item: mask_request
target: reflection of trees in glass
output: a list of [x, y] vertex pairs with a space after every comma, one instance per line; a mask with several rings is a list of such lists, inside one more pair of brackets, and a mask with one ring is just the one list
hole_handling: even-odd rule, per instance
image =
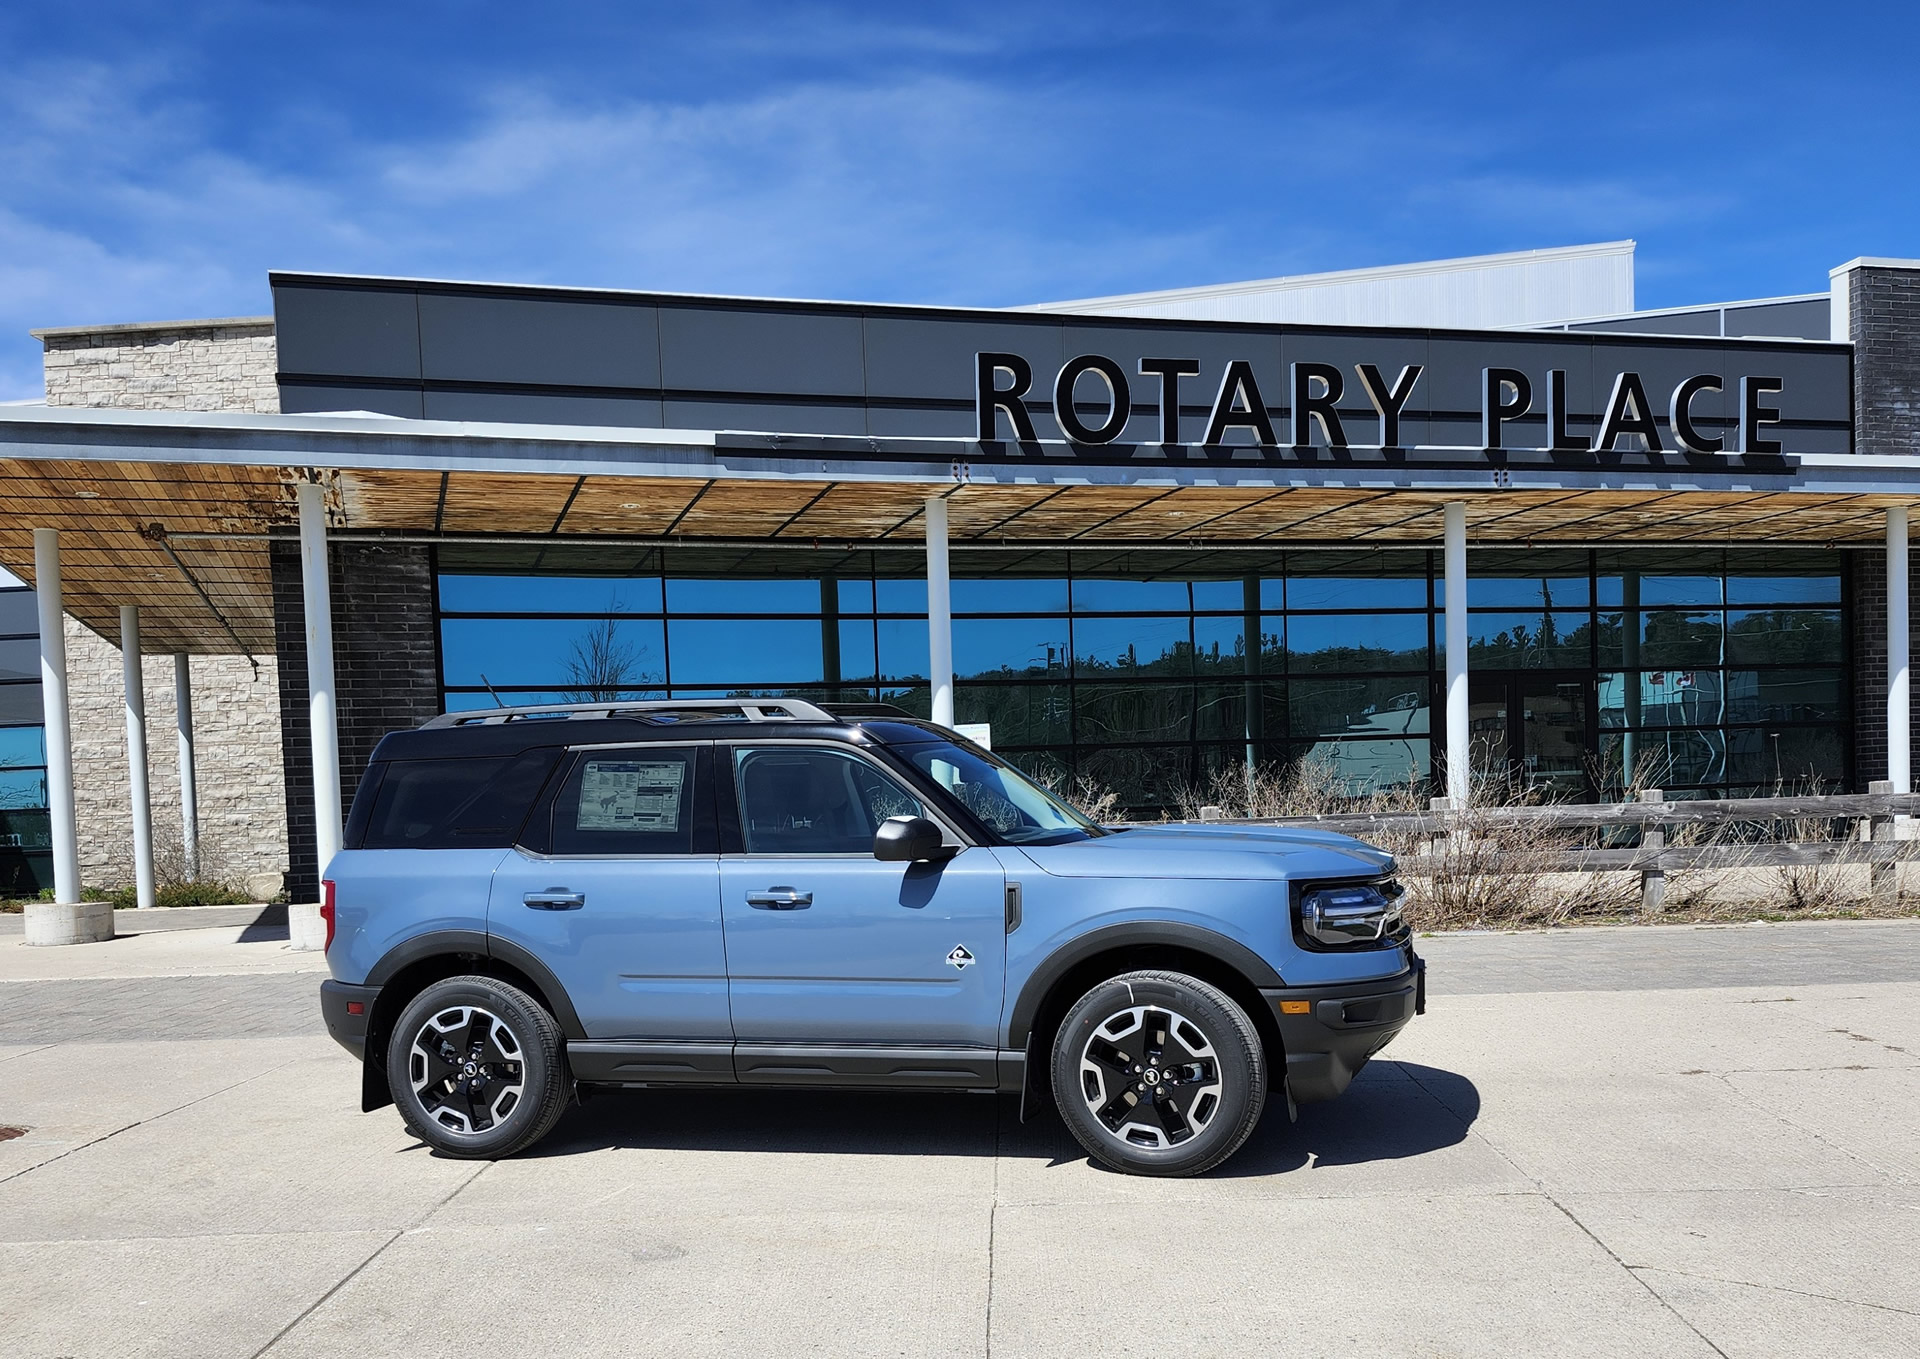
[[[606, 617], [595, 623], [583, 637], [574, 638], [566, 668], [566, 679], [562, 697], [569, 702], [582, 703], [615, 701], [624, 696], [625, 692], [643, 684], [647, 678], [642, 667], [645, 648], [632, 645], [620, 637], [616, 618]], [[616, 598], [609, 605], [610, 613], [618, 613], [622, 606]]]
[[1838, 611], [1781, 609], [1777, 610], [1730, 611], [1728, 631], [1729, 660], [1756, 663], [1834, 663], [1842, 660], [1842, 629]]

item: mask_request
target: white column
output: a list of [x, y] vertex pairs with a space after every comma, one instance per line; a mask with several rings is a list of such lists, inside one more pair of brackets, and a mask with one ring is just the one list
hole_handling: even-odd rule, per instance
[[1909, 510], [1904, 506], [1887, 510], [1886, 538], [1888, 695], [1887, 700], [1887, 757], [1888, 777], [1894, 793], [1912, 792], [1910, 694]]
[[174, 655], [176, 719], [184, 869], [189, 880], [199, 880], [199, 849], [197, 815], [197, 789], [195, 765], [190, 666], [190, 655], [183, 652]]
[[1446, 745], [1447, 791], [1455, 810], [1464, 809], [1470, 796], [1470, 740], [1468, 686], [1468, 636], [1466, 602], [1466, 506], [1455, 501], [1444, 506], [1444, 585], [1446, 692]]
[[77, 903], [81, 900], [72, 772], [72, 757], [58, 531], [50, 529], [34, 529], [33, 534], [40, 643], [49, 812], [56, 902]]
[[932, 703], [931, 714], [933, 722], [950, 727], [954, 721], [949, 557], [948, 550], [948, 508], [945, 498], [937, 497], [925, 502], [929, 641], [929, 676]]
[[130, 794], [133, 829], [136, 903], [141, 909], [155, 906], [155, 892], [148, 754], [144, 697], [144, 678], [140, 636], [139, 608], [133, 605], [120, 606], [121, 638]]
[[343, 841], [330, 596], [323, 489], [316, 483], [302, 482], [297, 485], [299, 516], [313, 776], [315, 796], [315, 831], [319, 872], [323, 874]]

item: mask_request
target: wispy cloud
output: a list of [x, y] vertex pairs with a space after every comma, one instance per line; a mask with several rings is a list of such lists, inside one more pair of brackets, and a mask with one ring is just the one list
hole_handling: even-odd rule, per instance
[[[883, 300], [1007, 304], [1634, 235], [1649, 305], [1785, 291], [1854, 253], [1920, 254], [1915, 178], [1899, 172], [1917, 99], [1893, 41], [1913, 17], [1880, 19], [1885, 43], [1722, 41], [1717, 19], [1547, 10], [1516, 31], [1498, 10], [1377, 2], [1319, 11], [1198, 0], [1178, 10], [1125, 0], [1093, 5], [1005, 0], [647, 7], [586, 1], [541, 15], [486, 0], [341, 13], [339, 7], [234, 5], [193, 11], [187, 23], [105, 0], [106, 17], [68, 24], [57, 10], [0, 18], [11, 62], [0, 92], [0, 399], [39, 392], [39, 355], [27, 327], [264, 311], [267, 269], [290, 268]], [[1738, 60], [1741, 78], [1706, 77], [1709, 55]], [[1649, 60], [1646, 32], [1671, 39]]]

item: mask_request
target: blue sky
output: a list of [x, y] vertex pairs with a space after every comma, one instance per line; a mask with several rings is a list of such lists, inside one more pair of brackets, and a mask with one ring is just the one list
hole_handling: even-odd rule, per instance
[[99, 0], [84, 6], [7, 6], [0, 25], [0, 400], [39, 394], [38, 326], [266, 312], [269, 267], [705, 291], [995, 305], [1629, 237], [1638, 240], [1638, 301], [1643, 307], [1825, 289], [1827, 268], [1859, 254], [1920, 256], [1915, 6], [1339, 4], [569, 4], [122, 4]]

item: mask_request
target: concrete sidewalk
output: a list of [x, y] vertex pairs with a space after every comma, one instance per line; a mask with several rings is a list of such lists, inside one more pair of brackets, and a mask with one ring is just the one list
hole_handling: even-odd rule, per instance
[[[0, 1145], [0, 1352], [10, 1356], [407, 1354], [912, 1355], [1881, 1355], [1920, 1354], [1920, 986], [1920, 926], [1895, 922], [1686, 931], [1665, 928], [1431, 939], [1433, 1006], [1336, 1104], [1308, 1107], [1294, 1128], [1274, 1109], [1241, 1156], [1201, 1181], [1140, 1181], [1092, 1167], [1054, 1120], [1019, 1126], [1011, 1102], [992, 1097], [633, 1092], [594, 1098], [530, 1155], [489, 1166], [438, 1160], [405, 1136], [391, 1110], [359, 1115], [357, 1070], [318, 1031], [313, 974], [280, 967], [163, 977], [23, 979], [1, 945], [0, 1118], [31, 1130]], [[207, 968], [255, 945], [199, 940]], [[1689, 971], [1750, 977], [1756, 985], [1685, 985]]]

